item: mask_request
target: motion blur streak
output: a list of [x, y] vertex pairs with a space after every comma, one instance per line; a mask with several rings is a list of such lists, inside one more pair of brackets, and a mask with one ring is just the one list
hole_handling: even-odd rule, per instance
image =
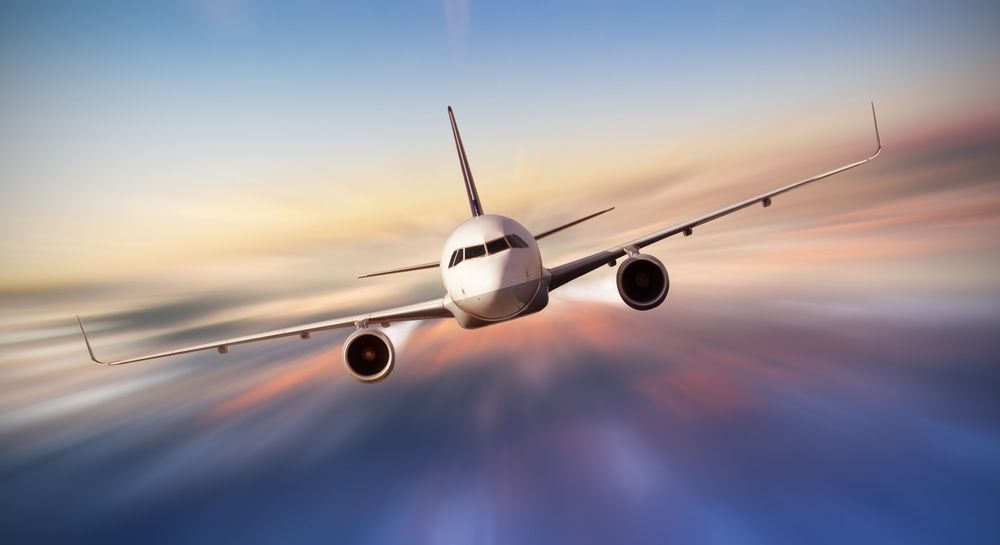
[[[586, 543], [877, 543], [995, 545], [1000, 530], [1000, 178], [1000, 11], [995, 2], [524, 2], [198, 2], [0, 2], [0, 542], [460, 544]], [[356, 274], [434, 259], [449, 228], [467, 214], [449, 131], [439, 123], [448, 102], [463, 112], [477, 183], [489, 210], [521, 218], [529, 229], [545, 230], [580, 213], [614, 205], [615, 211], [541, 243], [545, 263], [557, 264], [797, 179], [869, 151], [867, 100], [878, 103], [884, 154], [863, 169], [648, 248], [670, 268], [671, 294], [660, 308], [640, 314], [623, 306], [608, 267], [557, 291], [545, 313], [474, 332], [443, 321], [386, 330], [402, 349], [392, 379], [369, 387], [347, 378], [338, 352], [346, 334], [331, 332], [114, 369], [92, 367], [72, 316], [85, 315], [99, 355], [114, 358], [361, 311], [440, 296], [437, 272], [361, 282]]]
[[[304, 285], [266, 291], [210, 289], [170, 303], [138, 296], [150, 285], [88, 286], [4, 293], [0, 414], [0, 497], [5, 507], [4, 534], [15, 538], [157, 541], [266, 540], [276, 535], [357, 543], [582, 542], [639, 541], [655, 536], [681, 542], [811, 542], [880, 541], [977, 543], [1000, 530], [989, 508], [1000, 491], [1000, 409], [996, 335], [1000, 322], [1000, 283], [997, 276], [1000, 189], [995, 148], [1000, 129], [976, 130], [944, 158], [933, 153], [950, 142], [930, 141], [888, 157], [883, 165], [827, 192], [845, 194], [837, 204], [824, 201], [824, 188], [804, 197], [830, 213], [808, 214], [779, 200], [770, 209], [653, 249], [670, 266], [675, 288], [663, 308], [642, 314], [624, 309], [613, 287], [613, 269], [598, 270], [587, 284], [557, 292], [548, 313], [472, 332], [445, 321], [386, 330], [408, 345], [393, 380], [369, 388], [346, 379], [338, 353], [343, 334], [317, 334], [308, 340], [295, 339], [109, 371], [91, 367], [69, 320], [70, 306], [104, 305], [95, 338], [119, 350], [172, 344], [321, 316], [316, 306], [302, 307]], [[323, 296], [326, 304], [354, 304], [356, 285]]]
[[[934, 152], [953, 142], [928, 141], [888, 157], [880, 167], [836, 187], [805, 194], [823, 214], [776, 202], [768, 209], [654, 248], [671, 269], [674, 287], [664, 307], [647, 313], [628, 311], [616, 297], [612, 268], [594, 272], [589, 283], [560, 290], [547, 313], [481, 330], [465, 331], [446, 321], [386, 330], [408, 345], [393, 380], [371, 387], [347, 381], [338, 353], [343, 334], [330, 333], [243, 348], [114, 370], [93, 369], [67, 316], [79, 307], [103, 308], [94, 333], [100, 345], [123, 351], [174, 344], [322, 316], [316, 305], [303, 306], [304, 284], [266, 290], [201, 288], [185, 298], [142, 299], [156, 284], [99, 285], [4, 292], [0, 412], [0, 490], [4, 536], [21, 539], [157, 541], [268, 540], [276, 536], [358, 543], [585, 542], [640, 541], [655, 537], [680, 542], [826, 542], [875, 541], [984, 543], [1000, 529], [990, 509], [1000, 492], [1000, 374], [998, 370], [1000, 188], [995, 150], [1000, 128], [976, 129], [945, 157]], [[325, 304], [354, 305], [358, 287], [326, 291]], [[620, 222], [654, 222], [658, 209]], [[430, 288], [416, 284], [411, 292], [416, 300]], [[298, 261], [316, 265], [326, 258], [301, 256]]]
[[[286, 343], [257, 358], [244, 353], [225, 366], [212, 356], [176, 364], [190, 370], [154, 392], [128, 393], [38, 427], [4, 435], [2, 489], [11, 535], [177, 542], [217, 536], [257, 542], [272, 532], [316, 541], [333, 534], [353, 542], [435, 542], [447, 528], [445, 543], [477, 541], [515, 542], [528, 535], [545, 540], [594, 542], [657, 535], [680, 541], [710, 541], [718, 531], [735, 532], [742, 541], [840, 541], [862, 536], [916, 542], [978, 536], [996, 529], [987, 500], [997, 494], [1000, 445], [996, 343], [985, 334], [1000, 322], [994, 313], [987, 322], [922, 319], [898, 308], [891, 316], [843, 315], [798, 307], [779, 296], [769, 300], [720, 298], [693, 289], [651, 316], [595, 303], [556, 301], [550, 314], [463, 334], [454, 325], [428, 324], [410, 336], [407, 360], [393, 380], [374, 388], [346, 381], [331, 343], [314, 338], [324, 349], [310, 351], [306, 344]], [[55, 512], [63, 522], [53, 527], [43, 521]]]

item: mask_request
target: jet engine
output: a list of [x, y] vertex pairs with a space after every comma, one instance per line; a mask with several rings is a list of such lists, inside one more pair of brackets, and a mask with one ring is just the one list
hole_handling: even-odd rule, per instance
[[390, 340], [383, 332], [376, 330], [360, 329], [351, 335], [345, 342], [343, 346], [343, 357], [350, 374], [359, 381], [370, 383], [385, 379], [391, 372], [394, 366], [395, 356], [394, 348]]
[[617, 273], [617, 285], [619, 293], [624, 302], [631, 307], [638, 310], [647, 310], [657, 307], [664, 301], [669, 289], [669, 278], [665, 266], [655, 257], [643, 254], [637, 254], [630, 257], [619, 266]]

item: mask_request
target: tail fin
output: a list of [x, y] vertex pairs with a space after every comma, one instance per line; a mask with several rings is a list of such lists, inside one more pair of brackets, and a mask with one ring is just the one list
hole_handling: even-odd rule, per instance
[[448, 111], [459, 158], [471, 211], [473, 218], [484, 214], [480, 199], [476, 188], [456, 122], [452, 108], [449, 106]]

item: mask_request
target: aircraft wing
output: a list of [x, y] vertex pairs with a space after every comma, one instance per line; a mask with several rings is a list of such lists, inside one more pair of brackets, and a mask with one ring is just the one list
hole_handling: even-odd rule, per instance
[[351, 327], [357, 324], [365, 326], [370, 323], [380, 323], [385, 324], [394, 322], [454, 317], [444, 306], [444, 299], [440, 298], [421, 303], [365, 314], [317, 322], [245, 336], [237, 337], [114, 361], [102, 361], [96, 357], [79, 316], [77, 319], [91, 358], [98, 365], [113, 366], [206, 350], [215, 349], [221, 354], [227, 353], [229, 346], [277, 338], [297, 335], [306, 340], [312, 332]]
[[616, 260], [641, 248], [682, 232], [686, 236], [692, 234], [694, 228], [759, 203], [765, 207], [769, 207], [774, 197], [806, 185], [862, 165], [870, 161], [879, 155], [881, 146], [874, 106], [872, 102], [872, 112], [877, 146], [873, 154], [867, 158], [834, 169], [750, 198], [656, 232], [651, 233], [617, 246], [550, 269], [552, 277], [548, 288], [552, 290], [604, 265], [612, 265]]

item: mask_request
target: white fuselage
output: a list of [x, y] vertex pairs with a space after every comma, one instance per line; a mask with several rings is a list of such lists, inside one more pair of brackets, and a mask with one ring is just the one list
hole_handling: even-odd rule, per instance
[[537, 311], [544, 307], [548, 298], [540, 252], [533, 236], [515, 220], [499, 215], [485, 214], [471, 218], [458, 227], [448, 238], [443, 249], [440, 265], [444, 286], [447, 292], [446, 305], [453, 313], [463, 327], [479, 327]]

